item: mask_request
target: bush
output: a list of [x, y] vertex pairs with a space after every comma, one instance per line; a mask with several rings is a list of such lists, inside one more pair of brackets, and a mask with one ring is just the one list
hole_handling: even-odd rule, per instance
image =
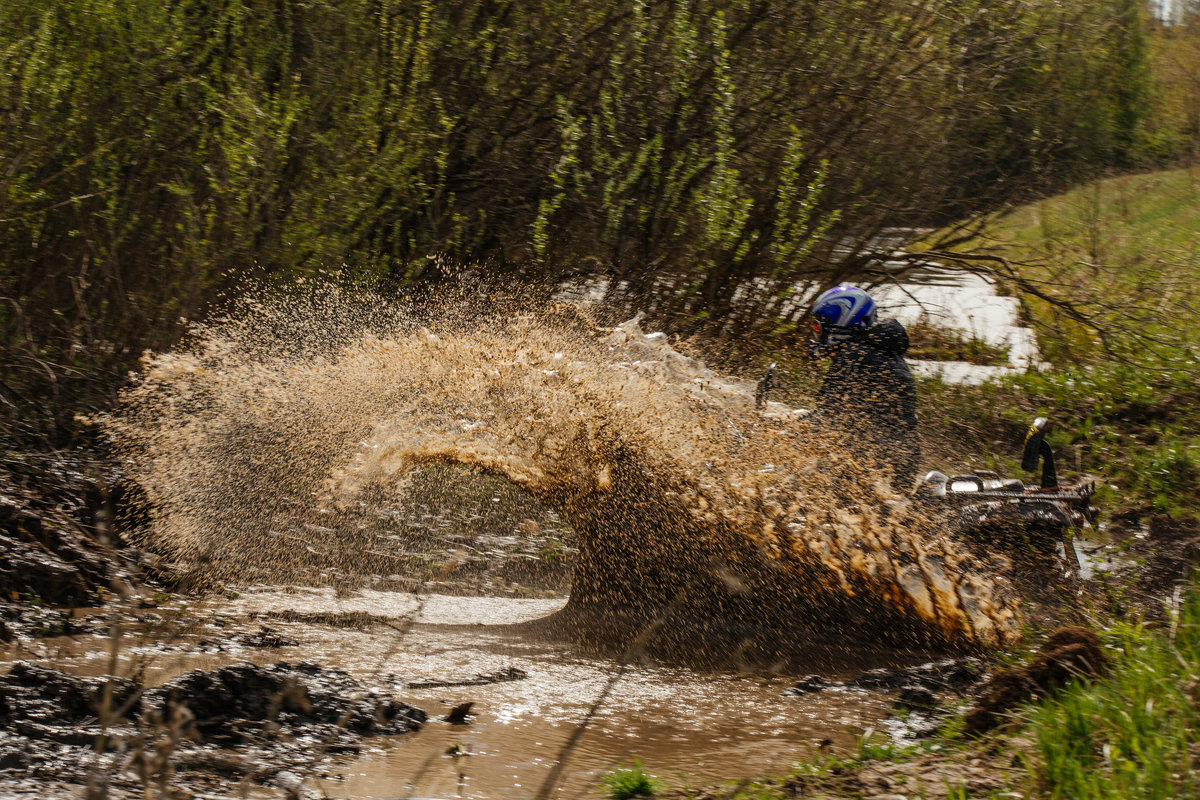
[[607, 790], [610, 800], [624, 800], [637, 797], [654, 797], [665, 788], [665, 784], [660, 780], [646, 772], [640, 760], [634, 759], [630, 767], [613, 770], [602, 777], [602, 782]]
[[247, 279], [362, 281], [399, 290], [436, 281], [466, 262], [553, 285], [568, 276], [607, 272], [617, 303], [647, 311], [676, 331], [733, 334], [772, 330], [774, 319], [804, 309], [803, 298], [790, 298], [799, 280], [836, 281], [860, 273], [882, 230], [984, 209], [1115, 156], [1110, 145], [1112, 89], [1139, 86], [1105, 60], [1114, 17], [1106, 3], [986, 0], [945, 9], [898, 0], [870, 3], [841, 0], [531, 3], [410, 0], [332, 0], [304, 3], [120, 0], [0, 0], [0, 327], [0, 413], [23, 416], [30, 429], [68, 436], [76, 412], [107, 403], [144, 348], [163, 349]]

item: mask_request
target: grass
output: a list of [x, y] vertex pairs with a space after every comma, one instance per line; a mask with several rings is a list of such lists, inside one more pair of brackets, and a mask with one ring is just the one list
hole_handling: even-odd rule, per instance
[[1018, 475], [1019, 445], [1026, 427], [1035, 416], [1048, 416], [1057, 423], [1050, 436], [1060, 473], [1069, 479], [1081, 473], [1100, 476], [1097, 506], [1110, 512], [1133, 510], [1139, 515], [1162, 513], [1178, 518], [1200, 516], [1200, 386], [1189, 369], [1149, 371], [1134, 364], [1111, 363], [1022, 375], [980, 387], [949, 386], [931, 381], [922, 382], [922, 424], [929, 458], [953, 468], [988, 467], [1008, 475]]
[[646, 772], [640, 760], [634, 759], [630, 767], [617, 769], [602, 776], [601, 781], [607, 792], [609, 800], [628, 800], [632, 798], [643, 797], [650, 798], [654, 797], [665, 788], [665, 783], [656, 777]]
[[1009, 347], [992, 344], [977, 336], [968, 336], [959, 331], [936, 325], [925, 319], [920, 319], [906, 328], [911, 343], [906, 357], [915, 359], [963, 361], [979, 365], [1006, 365], [1009, 360]]
[[[1014, 276], [1067, 303], [1091, 323], [1083, 325], [1060, 306], [1026, 293], [1021, 300], [1029, 322], [1035, 328], [1043, 355], [1054, 367], [979, 389], [925, 385], [927, 415], [935, 440], [962, 443], [985, 458], [998, 447], [1011, 451], [1010, 441], [1034, 415], [1049, 415], [1060, 424], [1051, 442], [1059, 448], [1061, 467], [1102, 474], [1101, 502], [1176, 517], [1200, 517], [1200, 335], [1194, 314], [1200, 295], [1200, 170], [1176, 170], [1102, 180], [1013, 210], [991, 221], [987, 235], [961, 245], [958, 251], [999, 255], [1015, 265]], [[1014, 466], [1002, 457], [996, 466]]]
[[1020, 266], [1012, 273], [1047, 294], [1068, 302], [1093, 325], [1082, 324], [1061, 306], [1027, 294], [1022, 298], [1031, 322], [1038, 328], [1044, 354], [1056, 365], [1099, 364], [1117, 357], [1150, 369], [1171, 366], [1182, 356], [1192, 359], [1194, 372], [1200, 336], [1192, 322], [1200, 273], [1200, 168], [1124, 176], [1096, 182], [1015, 209], [990, 221], [986, 234], [959, 246], [958, 251], [999, 255]]
[[1200, 796], [1200, 583], [1194, 581], [1172, 610], [1169, 628], [1153, 632], [1137, 624], [1114, 625], [1107, 633], [1108, 644], [1117, 654], [1117, 664], [1109, 680], [1086, 684], [1075, 683], [1056, 699], [1027, 709], [1025, 722], [1037, 741], [1036, 757], [1030, 768], [1041, 798], [1078, 800], [1135, 798], [1150, 800]]
[[993, 241], [1015, 253], [1019, 249], [1025, 255], [1052, 255], [1057, 262], [1086, 261], [1097, 263], [1132, 263], [1158, 260], [1171, 255], [1194, 259], [1200, 256], [1200, 243], [1193, 236], [1200, 228], [1200, 169], [1181, 169], [1117, 177], [1088, 184], [1062, 194], [1019, 207], [998, 218], [992, 230]]

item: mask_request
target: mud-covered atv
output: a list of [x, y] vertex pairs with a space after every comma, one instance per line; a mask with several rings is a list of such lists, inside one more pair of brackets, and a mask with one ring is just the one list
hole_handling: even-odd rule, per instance
[[[964, 537], [1022, 560], [1054, 560], [1060, 544], [1067, 572], [1078, 578], [1081, 564], [1074, 546], [1074, 532], [1095, 521], [1095, 511], [1090, 502], [1096, 488], [1091, 480], [1085, 480], [1075, 484], [1059, 484], [1052, 449], [1045, 438], [1051, 422], [1045, 417], [1037, 417], [1024, 437], [1021, 468], [1034, 473], [1041, 462], [1040, 485], [1028, 485], [1016, 478], [1002, 479], [994, 471], [982, 470], [948, 476], [938, 471], [928, 472], [914, 492], [918, 501], [928, 504], [930, 513], [945, 515]], [[757, 382], [754, 395], [755, 408], [766, 407], [769, 392], [774, 388], [776, 363], [772, 363], [763, 378]], [[802, 409], [804, 417], [812, 413]]]
[[1033, 472], [1042, 464], [1040, 486], [1026, 485], [1019, 479], [1001, 479], [995, 472], [982, 470], [951, 476], [935, 471], [928, 473], [917, 489], [917, 497], [929, 503], [932, 508], [949, 512], [963, 535], [1017, 556], [1054, 557], [1060, 543], [1067, 568], [1078, 576], [1080, 564], [1074, 545], [1074, 532], [1095, 520], [1095, 510], [1091, 504], [1095, 484], [1088, 479], [1077, 484], [1061, 484], [1057, 476], [1052, 449], [1045, 438], [1050, 421], [1039, 416], [1030, 427], [1023, 443], [1022, 469]]

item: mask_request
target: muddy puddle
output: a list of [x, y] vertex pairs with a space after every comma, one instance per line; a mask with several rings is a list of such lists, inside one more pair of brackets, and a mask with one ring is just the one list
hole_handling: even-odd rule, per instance
[[[1090, 527], [1082, 531], [1074, 540], [1074, 548], [1079, 564], [1079, 577], [1086, 581], [1096, 581], [1104, 579], [1105, 574], [1127, 572], [1137, 567], [1137, 559], [1130, 551], [1128, 537], [1116, 536], [1103, 521], [1096, 527]], [[1143, 527], [1131, 534], [1133, 541], [1144, 541], [1148, 535], [1148, 531]]]
[[[363, 751], [325, 766], [319, 787], [334, 798], [444, 797], [449, 798], [528, 798], [536, 795], [560, 757], [567, 759], [554, 798], [595, 797], [599, 776], [636, 758], [675, 785], [711, 783], [754, 774], [778, 774], [828, 739], [835, 747], [852, 748], [857, 735], [889, 712], [886, 694], [861, 690], [828, 691], [802, 697], [780, 695], [799, 675], [791, 669], [786, 672], [708, 672], [636, 662], [622, 669], [619, 658], [590, 655], [577, 644], [540, 641], [513, 625], [557, 611], [566, 599], [429, 596], [367, 591], [339, 597], [327, 589], [258, 589], [184, 609], [158, 608], [141, 614], [143, 624], [162, 619], [158, 634], [128, 634], [121, 641], [116, 672], [123, 675], [143, 674], [147, 685], [156, 686], [188, 670], [245, 661], [265, 664], [306, 660], [346, 670], [365, 686], [376, 687], [428, 712], [431, 720], [415, 734], [367, 739]], [[109, 668], [111, 639], [99, 633], [94, 634], [29, 642], [6, 654], [9, 660], [28, 659], [81, 675], [103, 675]], [[450, 683], [501, 672], [528, 677], [485, 685], [412, 688], [410, 682]], [[843, 679], [883, 662], [866, 656], [825, 676]], [[443, 719], [454, 706], [474, 702], [469, 724], [455, 725]], [[271, 789], [256, 786], [249, 796], [276, 796]], [[585, 721], [587, 725], [567, 753], [563, 748]], [[250, 646], [244, 642], [285, 644], [281, 647]]]

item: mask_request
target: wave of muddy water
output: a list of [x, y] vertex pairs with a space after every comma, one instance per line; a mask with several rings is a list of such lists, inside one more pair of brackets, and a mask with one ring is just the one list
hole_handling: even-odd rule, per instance
[[729, 379], [672, 349], [663, 334], [646, 335], [634, 320], [614, 330], [599, 330], [574, 307], [484, 308], [478, 300], [420, 314], [376, 299], [326, 293], [315, 298], [247, 301], [226, 320], [199, 329], [178, 351], [151, 357], [106, 428], [151, 502], [150, 542], [196, 573], [232, 582], [312, 579], [352, 586], [364, 576], [402, 574], [404, 532], [387, 528], [388, 509], [403, 508], [414, 470], [432, 464], [459, 464], [504, 477], [559, 515], [577, 534], [579, 550], [569, 601], [539, 628], [576, 641], [608, 641], [619, 651], [635, 640], [642, 651], [716, 661], [753, 650], [768, 659], [835, 642], [886, 642], [903, 647], [967, 648], [1006, 640], [1014, 629], [1016, 599], [993, 564], [981, 564], [920, 509], [890, 490], [885, 476], [848, 455], [834, 436], [778, 407], [756, 412], [750, 383]]
[[[432, 719], [417, 734], [364, 740], [364, 751], [322, 767], [321, 787], [334, 798], [441, 797], [525, 799], [534, 796], [549, 774], [568, 739], [610, 687], [566, 761], [556, 798], [594, 797], [599, 775], [637, 758], [676, 785], [687, 779], [694, 785], [785, 771], [791, 762], [811, 756], [824, 738], [840, 749], [853, 749], [855, 736], [888, 712], [886, 697], [877, 692], [832, 690], [793, 699], [779, 695], [797, 674], [715, 672], [640, 663], [619, 674], [618, 663], [568, 643], [531, 639], [513, 625], [558, 611], [566, 599], [425, 596], [368, 590], [340, 597], [328, 589], [253, 587], [234, 600], [214, 599], [181, 610], [192, 621], [186, 633], [169, 639], [156, 638], [163, 632], [127, 636], [121, 645], [116, 674], [129, 675], [140, 669], [148, 686], [158, 685], [185, 671], [247, 660], [263, 663], [306, 660], [348, 671], [366, 686], [376, 687], [426, 711]], [[10, 653], [80, 674], [103, 675], [109, 670], [108, 638], [98, 635], [30, 643], [31, 652]], [[409, 689], [407, 682], [424, 679], [451, 681], [511, 667], [525, 671], [527, 679], [481, 686]], [[264, 622], [279, 634], [299, 640], [299, 645], [266, 650], [236, 645], [235, 635], [256, 632]], [[887, 656], [863, 651], [823, 675], [843, 678], [890, 661]], [[382, 624], [355, 626], [289, 621], [296, 614], [347, 618], [368, 613]], [[477, 715], [469, 725], [452, 725], [440, 719], [455, 704], [472, 701]], [[278, 790], [249, 787], [250, 797], [278, 797]], [[457, 744], [471, 755], [455, 758], [446, 753]], [[174, 612], [165, 608], [151, 613], [169, 620]]]

